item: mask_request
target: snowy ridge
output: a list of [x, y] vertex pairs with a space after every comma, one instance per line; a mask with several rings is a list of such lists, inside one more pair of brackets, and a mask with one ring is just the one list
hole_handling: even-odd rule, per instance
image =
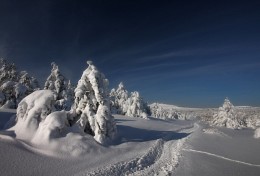
[[180, 107], [173, 105], [157, 103], [154, 103], [149, 105], [151, 113], [152, 116], [156, 118], [165, 119], [174, 119], [187, 120], [203, 117], [208, 117], [212, 116], [215, 109], [203, 108], [194, 108]]
[[159, 103], [153, 103], [148, 106], [153, 107], [157, 105], [158, 106], [168, 110], [172, 109], [187, 110], [201, 110], [204, 108], [197, 108], [183, 107], [178, 106], [169, 104]]

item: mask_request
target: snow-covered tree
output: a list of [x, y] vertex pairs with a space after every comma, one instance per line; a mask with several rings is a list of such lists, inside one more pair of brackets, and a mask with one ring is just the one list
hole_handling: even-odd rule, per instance
[[224, 101], [223, 106], [219, 108], [218, 112], [214, 115], [214, 121], [213, 119], [212, 125], [219, 126], [221, 126], [234, 129], [239, 129], [245, 127], [246, 125], [242, 118], [237, 114], [235, 109], [233, 105], [229, 100], [227, 97]]
[[68, 80], [61, 74], [57, 64], [56, 65], [53, 61], [51, 64], [52, 68], [51, 73], [47, 79], [44, 86], [44, 89], [51, 90], [57, 93], [57, 100], [55, 106], [57, 110], [63, 110], [61, 109], [67, 110], [71, 107], [74, 97], [74, 89], [69, 80]]
[[0, 72], [0, 104], [2, 108], [16, 108], [18, 104], [23, 98], [39, 88], [39, 87], [38, 83], [36, 79], [32, 77], [25, 71], [18, 72], [15, 65], [12, 63], [10, 63], [3, 59], [0, 59], [0, 67], [1, 65]]
[[164, 116], [165, 112], [165, 111], [161, 106], [159, 107], [157, 103], [152, 107], [151, 108], [152, 116], [156, 118], [164, 119], [167, 117]]
[[75, 99], [73, 109], [76, 113], [76, 117], [69, 123], [73, 124], [76, 120], [77, 123], [84, 132], [94, 136], [95, 140], [103, 144], [108, 140], [114, 138], [117, 132], [115, 123], [114, 118], [111, 114], [110, 109], [110, 101], [108, 91], [108, 86], [109, 82], [102, 73], [98, 71], [96, 67], [93, 65], [92, 61], [87, 61], [88, 67], [83, 73], [81, 78], [78, 82], [77, 86], [75, 90]]
[[25, 86], [26, 86], [28, 93], [30, 93], [34, 92], [34, 91], [39, 89], [39, 87], [40, 87], [37, 79], [33, 77], [30, 76], [27, 71], [21, 71], [19, 75], [19, 83], [20, 83]]
[[129, 96], [128, 92], [125, 88], [122, 82], [121, 82], [116, 90], [114, 89], [111, 90], [110, 95], [112, 107], [111, 108], [114, 113], [125, 115], [132, 117], [136, 117], [147, 118], [149, 113], [150, 113], [149, 107], [147, 105], [140, 96], [139, 92], [135, 91], [136, 92], [131, 92], [131, 95]]
[[146, 108], [147, 110], [147, 106], [146, 104], [141, 97], [140, 98], [139, 92], [135, 91], [136, 92], [131, 92], [131, 96], [128, 98], [127, 103], [127, 110], [126, 115], [132, 117], [139, 117], [147, 119], [148, 117], [147, 112]]
[[9, 81], [18, 81], [18, 76], [16, 67], [14, 63], [10, 63], [6, 60], [2, 58], [0, 60], [0, 67], [1, 65], [0, 72], [0, 84], [1, 86], [4, 82]]
[[116, 90], [114, 89], [111, 90], [110, 95], [112, 106], [112, 108], [111, 108], [113, 112], [118, 114], [122, 114], [124, 115], [126, 113], [127, 109], [127, 100], [129, 97], [128, 92], [125, 88], [122, 82], [119, 83], [121, 84], [119, 84], [117, 89]]

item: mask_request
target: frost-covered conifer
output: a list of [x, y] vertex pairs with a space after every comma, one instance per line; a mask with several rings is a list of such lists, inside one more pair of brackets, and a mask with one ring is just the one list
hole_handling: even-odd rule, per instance
[[136, 91], [131, 93], [131, 96], [129, 96], [128, 92], [125, 88], [122, 82], [121, 82], [116, 90], [114, 89], [111, 90], [110, 95], [110, 96], [112, 100], [112, 109], [114, 113], [126, 115], [132, 117], [136, 117], [147, 118], [149, 112], [150, 112], [148, 107], [147, 105], [140, 96], [139, 94], [140, 93]]
[[63, 110], [61, 109], [67, 110], [71, 107], [73, 100], [74, 96], [73, 91], [74, 93], [73, 87], [69, 81], [61, 74], [57, 64], [56, 65], [53, 61], [51, 64], [52, 68], [51, 73], [47, 79], [44, 86], [44, 89], [50, 90], [54, 91], [57, 95], [57, 100], [55, 106], [57, 110]]
[[0, 67], [1, 65], [0, 72], [0, 89], [1, 95], [0, 99], [0, 104], [2, 108], [16, 108], [18, 104], [23, 98], [39, 88], [38, 81], [34, 78], [29, 76], [29, 75], [26, 71], [18, 72], [17, 73], [16, 66], [12, 63], [10, 63], [3, 59], [0, 59]]
[[10, 63], [5, 60], [6, 59], [1, 58], [0, 61], [0, 67], [1, 65], [0, 72], [0, 84], [2, 85], [4, 82], [9, 81], [18, 81], [18, 76], [15, 64], [14, 63]]
[[112, 110], [114, 113], [121, 114], [125, 115], [127, 111], [127, 100], [129, 97], [128, 92], [125, 88], [122, 82], [120, 82], [120, 84], [118, 86], [117, 90], [113, 89], [111, 90], [110, 95], [111, 100], [112, 104]]
[[233, 105], [229, 100], [227, 97], [224, 101], [223, 106], [219, 108], [218, 112], [214, 115], [214, 119], [212, 123], [212, 125], [221, 126], [234, 129], [239, 129], [243, 127], [245, 127], [245, 122], [240, 118], [236, 112], [236, 111]]
[[33, 92], [37, 90], [39, 90], [39, 84], [36, 78], [30, 76], [27, 71], [21, 71], [19, 75], [19, 83], [20, 83], [25, 86], [26, 86], [28, 93], [28, 94]]
[[88, 61], [88, 67], [83, 73], [81, 78], [78, 82], [77, 86], [75, 90], [75, 99], [73, 108], [76, 113], [76, 117], [74, 119], [84, 132], [94, 136], [95, 140], [103, 144], [109, 139], [113, 139], [116, 134], [116, 126], [114, 118], [111, 114], [110, 109], [110, 101], [108, 93], [108, 81], [102, 73], [98, 71], [96, 67], [93, 65], [92, 61]]
[[148, 118], [147, 112], [146, 110], [147, 106], [142, 99], [139, 94], [139, 92], [135, 91], [136, 92], [131, 92], [131, 96], [128, 98], [127, 103], [127, 108], [128, 106], [127, 110], [126, 115], [132, 117], [137, 117], [146, 118], [144, 119]]

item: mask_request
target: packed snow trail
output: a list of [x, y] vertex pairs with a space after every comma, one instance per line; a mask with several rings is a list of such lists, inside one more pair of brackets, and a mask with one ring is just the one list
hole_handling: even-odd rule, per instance
[[143, 156], [135, 158], [130, 161], [125, 161], [103, 167], [104, 168], [99, 168], [89, 173], [78, 173], [78, 175], [87, 175], [91, 176], [98, 175], [113, 175], [117, 176], [122, 175], [168, 175], [172, 173], [177, 166], [179, 162], [180, 153], [186, 140], [188, 139], [188, 135], [193, 132], [200, 128], [199, 127], [198, 123], [194, 123], [193, 126], [184, 128], [180, 130], [175, 134], [184, 134], [178, 138], [180, 139], [173, 139], [174, 135], [167, 135], [161, 139], [157, 139], [154, 143]]
[[211, 153], [197, 150], [189, 149], [182, 149], [185, 151], [198, 153], [205, 154], [211, 156], [212, 156], [226, 160], [233, 162], [236, 162], [237, 163], [246, 165], [256, 167], [260, 167], [260, 165], [254, 164], [249, 163], [237, 160], [232, 160], [234, 159], [227, 158], [223, 156], [218, 155]]

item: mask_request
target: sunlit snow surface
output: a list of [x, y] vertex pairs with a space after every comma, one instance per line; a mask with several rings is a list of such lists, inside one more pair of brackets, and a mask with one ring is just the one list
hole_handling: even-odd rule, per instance
[[254, 137], [254, 130], [250, 129], [234, 130], [221, 127], [211, 127], [205, 124], [195, 120], [170, 120], [152, 119], [148, 120], [115, 115], [118, 131], [118, 137], [113, 143], [107, 146], [103, 146], [95, 142], [91, 136], [83, 136], [80, 132], [71, 130], [65, 135], [52, 139], [48, 146], [38, 143], [36, 145], [26, 141], [18, 139], [13, 131], [7, 130], [5, 125], [8, 121], [16, 113], [13, 111], [1, 110], [0, 115], [0, 154], [1, 158], [0, 167], [0, 171], [1, 175], [105, 175], [254, 175], [258, 176], [260, 172], [260, 157], [259, 153], [260, 145], [260, 140]]

